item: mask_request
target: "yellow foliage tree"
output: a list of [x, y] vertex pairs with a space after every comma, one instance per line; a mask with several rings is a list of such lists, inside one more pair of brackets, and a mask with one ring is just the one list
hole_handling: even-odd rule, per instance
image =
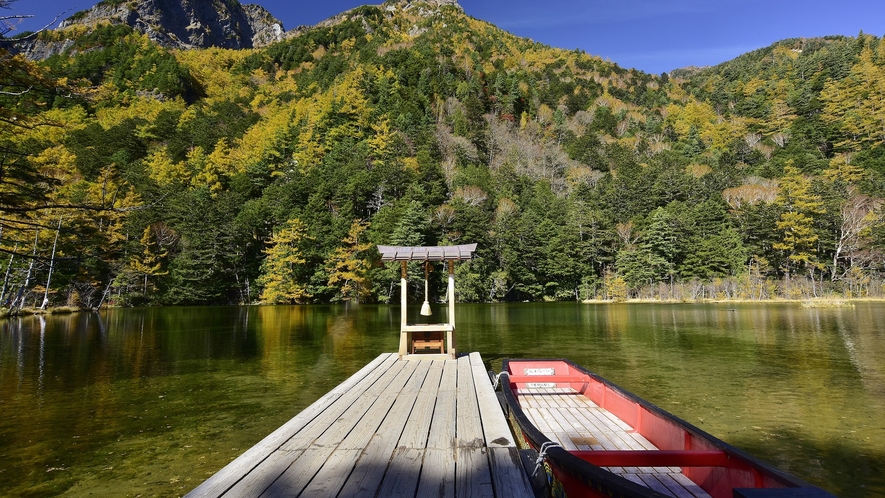
[[149, 277], [156, 276], [165, 275], [169, 272], [162, 270], [168, 251], [159, 245], [152, 226], [146, 227], [140, 240], [143, 250], [141, 254], [137, 255], [130, 260], [129, 267], [130, 271], [136, 275], [143, 277], [143, 285], [142, 291], [145, 296], [148, 291]]
[[[813, 227], [813, 216], [825, 212], [820, 196], [812, 192], [811, 180], [789, 161], [785, 168], [784, 175], [781, 181], [781, 189], [775, 202], [786, 210], [776, 223], [776, 229], [783, 234], [782, 241], [772, 244], [772, 248], [786, 252], [790, 263], [803, 266], [813, 273], [818, 268], [816, 244], [819, 238]], [[790, 269], [788, 266], [786, 270], [788, 274]]]
[[288, 221], [277, 231], [273, 235], [264, 252], [267, 256], [261, 267], [261, 274], [257, 280], [258, 285], [262, 286], [261, 300], [266, 303], [276, 304], [299, 303], [310, 297], [304, 284], [299, 276], [299, 271], [306, 261], [299, 244], [310, 238], [306, 235], [307, 227], [300, 219], [295, 218]]
[[191, 176], [183, 162], [174, 162], [164, 149], [153, 152], [146, 158], [145, 163], [149, 176], [162, 186], [166, 186], [177, 183], [180, 184], [188, 184]]
[[340, 295], [343, 300], [354, 300], [358, 302], [370, 294], [369, 276], [370, 262], [366, 253], [372, 246], [370, 242], [361, 241], [362, 235], [369, 226], [369, 223], [356, 220], [352, 223], [347, 236], [342, 240], [342, 245], [334, 250], [329, 259], [327, 268], [329, 272], [328, 285], [339, 289]]
[[836, 123], [844, 134], [844, 139], [835, 145], [858, 151], [859, 147], [884, 143], [885, 139], [885, 71], [880, 64], [885, 58], [885, 43], [880, 42], [877, 49], [871, 48], [872, 43], [867, 43], [847, 77], [840, 80], [828, 79], [826, 84], [820, 95], [824, 105], [824, 112], [821, 117], [825, 122]]

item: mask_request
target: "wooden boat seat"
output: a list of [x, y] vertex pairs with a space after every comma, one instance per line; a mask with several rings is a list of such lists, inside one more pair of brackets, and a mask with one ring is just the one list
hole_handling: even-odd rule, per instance
[[729, 457], [724, 451], [714, 450], [601, 450], [580, 451], [569, 451], [574, 455], [588, 462], [600, 467], [730, 467]]

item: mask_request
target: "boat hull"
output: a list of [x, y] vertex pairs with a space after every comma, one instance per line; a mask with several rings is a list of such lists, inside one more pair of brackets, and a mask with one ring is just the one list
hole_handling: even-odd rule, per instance
[[[673, 496], [649, 488], [605, 468], [659, 467], [677, 468], [690, 482], [714, 498], [731, 498], [744, 489], [767, 489], [772, 496], [831, 496], [822, 490], [751, 456], [608, 381], [566, 360], [505, 360], [500, 380], [505, 408], [511, 423], [523, 439], [522, 443], [543, 453], [552, 478], [566, 496], [645, 497]], [[545, 391], [556, 392], [560, 398], [564, 392], [585, 396], [592, 405], [610, 413], [657, 449], [653, 450], [568, 450], [556, 446], [546, 448], [552, 441], [551, 436], [539, 430], [523, 409], [520, 400], [527, 392]], [[788, 494], [777, 493], [778, 488]]]

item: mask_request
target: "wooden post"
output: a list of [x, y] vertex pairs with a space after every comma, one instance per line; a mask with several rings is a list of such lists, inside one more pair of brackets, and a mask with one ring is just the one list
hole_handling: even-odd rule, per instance
[[409, 353], [409, 334], [403, 330], [407, 324], [407, 261], [401, 261], [401, 331], [399, 349], [399, 354], [400, 358]]
[[454, 332], [455, 328], [455, 297], [454, 274], [454, 260], [448, 260], [448, 320], [451, 327], [451, 331], [447, 333], [447, 352], [453, 359], [456, 357]]

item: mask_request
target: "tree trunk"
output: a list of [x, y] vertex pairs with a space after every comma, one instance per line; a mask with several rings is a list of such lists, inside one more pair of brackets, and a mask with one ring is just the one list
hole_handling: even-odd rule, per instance
[[10, 259], [5, 272], [5, 275], [2, 287], [2, 290], [0, 290], [0, 303], [5, 303], [6, 293], [7, 288], [9, 280], [9, 276], [11, 268], [13, 263], [14, 255], [17, 251], [18, 243], [16, 243], [12, 252], [10, 255]]
[[36, 259], [36, 253], [39, 237], [39, 230], [37, 230], [31, 259], [24, 283], [21, 288], [18, 296], [14, 299], [10, 309], [15, 308], [17, 302], [19, 307], [20, 308], [24, 306], [24, 294], [28, 286], [33, 270], [34, 263]]
[[45, 287], [44, 299], [40, 307], [41, 311], [45, 309], [48, 303], [48, 297], [51, 280], [52, 275], [54, 267], [54, 262], [58, 239], [62, 222], [62, 217], [60, 216], [52, 251], [49, 270]]

